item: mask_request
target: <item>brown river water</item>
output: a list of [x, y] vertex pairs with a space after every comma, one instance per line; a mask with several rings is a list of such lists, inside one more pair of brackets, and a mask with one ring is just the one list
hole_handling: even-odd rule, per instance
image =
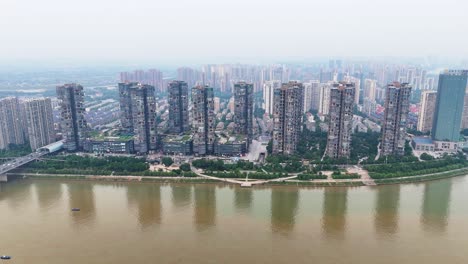
[[[186, 263], [195, 264], [218, 263], [228, 264], [249, 263], [427, 263], [468, 263], [468, 176], [416, 184], [345, 188], [263, 187], [245, 189], [235, 186], [207, 184], [110, 183], [85, 181], [20, 180], [0, 185], [0, 255], [10, 255], [13, 259], [0, 261], [0, 263], [70, 264], [95, 263]], [[71, 208], [81, 208], [80, 212], [72, 212]]]

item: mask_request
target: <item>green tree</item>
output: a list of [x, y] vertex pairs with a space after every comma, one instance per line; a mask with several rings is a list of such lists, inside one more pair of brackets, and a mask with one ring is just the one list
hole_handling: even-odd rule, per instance
[[433, 160], [434, 158], [433, 156], [424, 152], [425, 153], [422, 153], [420, 157], [422, 160], [427, 160], [425, 161], [429, 160]]
[[273, 146], [273, 140], [271, 139], [268, 143], [267, 147], [266, 147], [268, 154], [272, 155], [270, 154], [272, 154]]
[[161, 161], [166, 167], [167, 167], [171, 166], [174, 162], [172, 158], [170, 157], [163, 157]]
[[191, 168], [190, 164], [186, 163], [184, 163], [180, 165], [180, 168], [181, 170], [186, 172], [191, 170]]

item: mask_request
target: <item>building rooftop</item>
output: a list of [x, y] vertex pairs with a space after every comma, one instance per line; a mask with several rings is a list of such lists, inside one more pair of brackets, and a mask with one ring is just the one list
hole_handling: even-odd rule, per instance
[[96, 136], [91, 138], [92, 140], [97, 141], [126, 141], [133, 140], [133, 136], [127, 135], [123, 135], [121, 136]]
[[216, 134], [218, 139], [218, 143], [223, 144], [232, 144], [245, 143], [246, 141], [246, 136], [242, 135], [234, 134], [229, 134], [222, 132]]
[[343, 89], [347, 88], [351, 88], [355, 87], [355, 84], [353, 83], [347, 82], [341, 81], [343, 82], [333, 83], [332, 86], [334, 88]]
[[408, 83], [404, 83], [396, 82], [396, 81], [388, 85], [389, 87], [402, 88], [411, 88], [411, 85]]
[[447, 75], [468, 75], [468, 70], [450, 70], [446, 69], [442, 74]]
[[431, 138], [427, 137], [414, 137], [413, 140], [416, 144], [433, 144], [433, 140]]
[[169, 135], [164, 138], [164, 142], [168, 143], [169, 142], [186, 142], [191, 140], [192, 139], [192, 135]]

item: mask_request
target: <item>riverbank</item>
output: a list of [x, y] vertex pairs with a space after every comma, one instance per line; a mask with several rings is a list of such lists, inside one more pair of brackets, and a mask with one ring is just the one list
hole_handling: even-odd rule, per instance
[[216, 183], [220, 181], [208, 179], [201, 177], [167, 177], [133, 176], [109, 176], [103, 175], [99, 176], [91, 175], [70, 175], [48, 174], [39, 174], [17, 173], [13, 173], [8, 175], [18, 178], [28, 179], [51, 180], [57, 180], [61, 179], [70, 180], [98, 181], [115, 182], [155, 182], [166, 183], [170, 182], [183, 183]]
[[468, 168], [461, 168], [463, 169], [458, 169], [450, 171], [436, 173], [416, 176], [401, 177], [397, 178], [382, 179], [378, 179], [374, 180], [377, 185], [397, 184], [412, 183], [422, 182], [441, 179], [454, 177], [467, 175], [468, 173]]
[[[289, 179], [280, 181], [276, 180], [268, 181], [260, 185], [267, 186], [297, 186], [320, 187], [351, 187], [380, 185], [399, 184], [422, 182], [466, 175], [468, 174], [468, 168], [463, 168], [455, 170], [425, 175], [411, 176], [395, 178], [370, 180], [368, 179], [332, 180], [316, 180], [302, 181], [293, 179]], [[179, 183], [231, 183], [221, 178], [218, 179], [202, 177], [166, 177], [144, 176], [112, 176], [102, 175], [98, 176], [94, 175], [69, 175], [47, 174], [17, 173], [13, 173], [8, 175], [18, 178], [39, 179], [55, 179], [78, 180], [103, 181], [122, 182], [157, 182], [170, 183], [172, 182]]]

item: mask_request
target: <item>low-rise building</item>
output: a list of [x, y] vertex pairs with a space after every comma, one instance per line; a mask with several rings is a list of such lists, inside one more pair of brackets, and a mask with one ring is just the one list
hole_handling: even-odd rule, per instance
[[134, 152], [134, 144], [133, 137], [127, 136], [129, 137], [123, 136], [119, 137], [110, 137], [96, 138], [86, 139], [83, 147], [85, 152], [98, 153], [130, 154]]
[[435, 151], [444, 152], [456, 152], [458, 149], [459, 142], [441, 141], [434, 141], [435, 147]]
[[434, 143], [431, 138], [427, 137], [414, 137], [411, 143], [415, 151], [422, 151], [431, 152], [435, 151], [435, 147]]
[[218, 133], [214, 148], [215, 155], [222, 156], [239, 156], [243, 155], [248, 151], [247, 146], [248, 146], [247, 141], [247, 137], [243, 135], [230, 135], [223, 133]]
[[440, 141], [438, 141], [434, 140], [429, 137], [414, 137], [411, 143], [415, 151], [432, 152], [455, 152], [463, 145], [458, 142]]
[[164, 137], [163, 142], [163, 153], [167, 155], [191, 155], [193, 152], [193, 140], [191, 135], [168, 135]]

